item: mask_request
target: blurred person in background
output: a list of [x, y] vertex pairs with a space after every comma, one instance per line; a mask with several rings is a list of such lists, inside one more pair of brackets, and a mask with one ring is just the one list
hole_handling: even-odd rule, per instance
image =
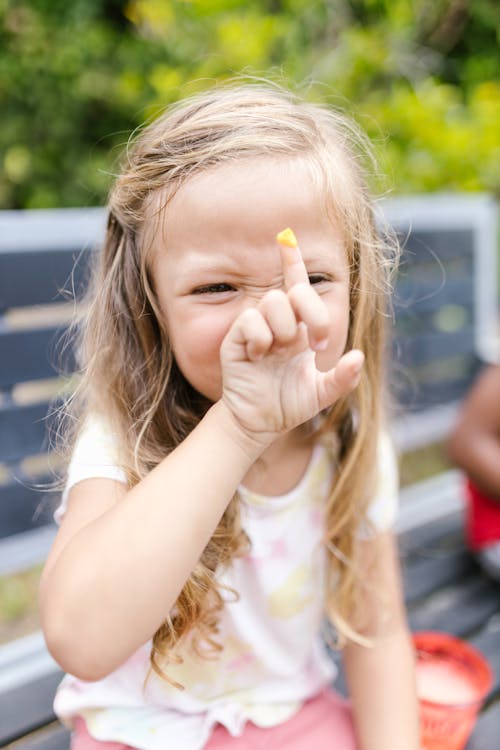
[[467, 510], [466, 515], [466, 534], [468, 545], [482, 567], [489, 576], [500, 582], [500, 365], [490, 365], [483, 370], [472, 387], [461, 408], [458, 420], [448, 442], [449, 454], [453, 462], [466, 473]]

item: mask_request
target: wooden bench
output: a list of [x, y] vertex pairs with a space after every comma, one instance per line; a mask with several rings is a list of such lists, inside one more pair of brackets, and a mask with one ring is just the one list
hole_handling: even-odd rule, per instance
[[[72, 297], [60, 290], [76, 290], [85, 284], [85, 258], [103, 232], [104, 214], [98, 209], [3, 213], [0, 223], [0, 576], [23, 569], [43, 561], [54, 534], [48, 501], [34, 486], [49, 478], [45, 424], [51, 380], [59, 376], [54, 368], [54, 340], [60, 335]], [[433, 443], [446, 436], [460, 400], [474, 378], [482, 360], [489, 357], [495, 334], [496, 277], [495, 210], [489, 198], [429, 198], [386, 202], [384, 210], [391, 223], [408, 238], [395, 296], [396, 330], [392, 376], [405, 411], [395, 419], [395, 437], [403, 453]], [[500, 591], [478, 569], [463, 545], [460, 475], [450, 470], [402, 490], [399, 535], [411, 629], [439, 629], [464, 637], [486, 653], [495, 671], [495, 684], [467, 750], [492, 750], [498, 746], [495, 728], [500, 727]], [[40, 632], [0, 648], [0, 744], [24, 750], [68, 750], [68, 732], [56, 721], [52, 711], [52, 697], [62, 674], [45, 650]], [[71, 372], [71, 358], [64, 365]]]

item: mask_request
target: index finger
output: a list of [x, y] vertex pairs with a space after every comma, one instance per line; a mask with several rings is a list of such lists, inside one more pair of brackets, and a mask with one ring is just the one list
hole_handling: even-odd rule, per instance
[[292, 230], [288, 228], [279, 233], [276, 238], [280, 248], [281, 265], [282, 265], [285, 289], [288, 291], [296, 284], [303, 283], [309, 284], [309, 278], [298, 243]]

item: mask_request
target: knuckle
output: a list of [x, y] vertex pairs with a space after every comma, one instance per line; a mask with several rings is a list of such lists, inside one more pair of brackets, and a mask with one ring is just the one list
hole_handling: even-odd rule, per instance
[[263, 336], [263, 342], [266, 346], [270, 346], [272, 344], [273, 340], [273, 334], [269, 328], [266, 328]]
[[239, 317], [240, 322], [244, 324], [249, 324], [257, 322], [263, 318], [259, 310], [255, 307], [248, 307], [244, 310], [243, 310]]
[[260, 307], [264, 309], [277, 305], [282, 305], [284, 301], [287, 301], [287, 296], [282, 290], [276, 289], [272, 289], [265, 294], [261, 302]]
[[298, 282], [293, 285], [288, 292], [288, 297], [293, 301], [300, 299], [304, 295], [314, 291], [311, 286], [307, 283], [303, 282]]

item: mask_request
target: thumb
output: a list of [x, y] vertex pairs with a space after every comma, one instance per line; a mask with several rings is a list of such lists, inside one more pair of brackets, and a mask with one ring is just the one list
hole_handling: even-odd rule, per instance
[[364, 354], [359, 350], [352, 350], [341, 357], [336, 366], [330, 370], [324, 373], [320, 373], [319, 395], [320, 409], [324, 409], [328, 407], [341, 397], [346, 395], [350, 392], [357, 386], [359, 382], [364, 361]]

